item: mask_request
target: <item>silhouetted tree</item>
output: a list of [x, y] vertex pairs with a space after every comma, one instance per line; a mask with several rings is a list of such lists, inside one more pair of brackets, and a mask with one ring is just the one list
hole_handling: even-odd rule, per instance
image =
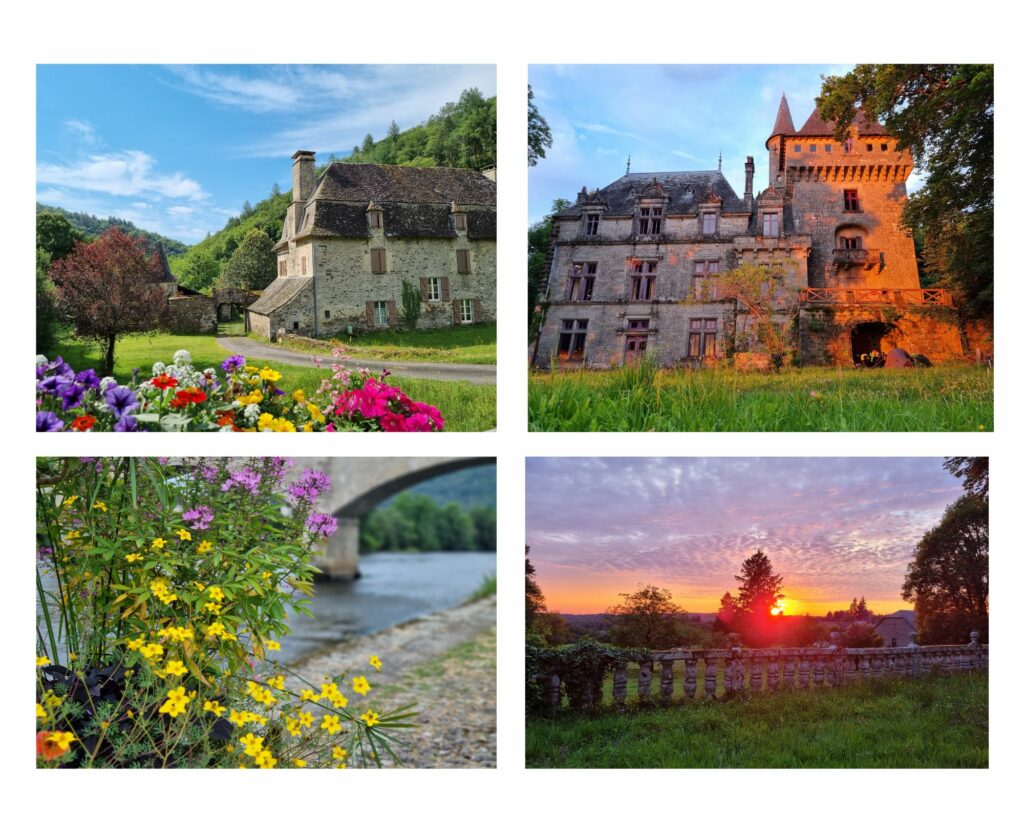
[[650, 585], [639, 585], [636, 592], [619, 594], [623, 602], [608, 609], [607, 614], [614, 618], [611, 627], [612, 640], [616, 645], [656, 649], [668, 648], [675, 644], [678, 636], [679, 618], [686, 613], [673, 602], [670, 590]]

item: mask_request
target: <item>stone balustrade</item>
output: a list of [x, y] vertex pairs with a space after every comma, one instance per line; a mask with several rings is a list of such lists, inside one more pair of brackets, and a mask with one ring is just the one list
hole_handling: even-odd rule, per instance
[[[710, 700], [738, 692], [769, 693], [781, 690], [817, 690], [886, 677], [921, 677], [929, 674], [988, 671], [988, 646], [979, 642], [977, 632], [972, 632], [970, 644], [871, 648], [843, 648], [835, 645], [807, 648], [784, 648], [756, 649], [738, 647], [717, 649], [674, 649], [650, 652], [650, 658], [637, 664], [636, 693], [640, 702], [650, 702], [655, 698], [652, 689], [657, 671], [657, 696], [663, 704], [699, 698]], [[625, 663], [612, 669], [611, 703], [622, 705], [626, 701], [630, 670]], [[582, 706], [606, 704], [604, 694], [606, 675], [591, 680], [583, 692]], [[561, 709], [563, 702], [561, 682], [556, 674], [547, 678], [551, 710]]]

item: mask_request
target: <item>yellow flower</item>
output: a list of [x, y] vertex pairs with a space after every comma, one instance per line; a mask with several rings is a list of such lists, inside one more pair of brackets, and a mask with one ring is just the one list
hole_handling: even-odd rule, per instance
[[125, 560], [130, 563], [132, 563], [143, 559], [143, 555], [138, 553], [130, 553], [125, 556]]
[[163, 548], [166, 542], [162, 537], [156, 537], [151, 543], [151, 548], [158, 550]]
[[162, 637], [168, 638], [174, 642], [183, 642], [187, 639], [194, 639], [194, 632], [192, 628], [172, 626], [161, 630], [157, 633]]
[[297, 737], [301, 735], [300, 725], [297, 719], [286, 717], [285, 719], [287, 732], [293, 736]]
[[244, 754], [255, 758], [264, 750], [263, 747], [264, 738], [261, 736], [256, 736], [250, 731], [247, 735], [241, 738], [240, 741], [244, 747]]
[[69, 732], [65, 732], [55, 731], [56, 732], [51, 732], [47, 740], [49, 742], [57, 745], [61, 751], [66, 751], [70, 748], [70, 743], [77, 740], [73, 733]]
[[222, 602], [225, 598], [224, 594], [220, 587], [216, 586], [211, 586], [206, 590], [211, 599], [217, 602]]
[[303, 727], [311, 727], [314, 721], [314, 717], [312, 713], [306, 711], [302, 711], [299, 715], [298, 720], [299, 724]]
[[266, 381], [275, 382], [281, 379], [280, 373], [268, 367], [264, 367], [259, 372], [260, 378]]
[[175, 533], [178, 535], [179, 540], [186, 541], [191, 541], [192, 537], [190, 532], [187, 529], [181, 528]]
[[243, 727], [248, 721], [246, 718], [246, 712], [241, 712], [231, 709], [231, 711], [228, 720], [239, 727]]
[[380, 722], [379, 718], [379, 714], [369, 709], [364, 714], [360, 715], [360, 719], [364, 721], [368, 727], [372, 727]]
[[243, 406], [260, 403], [264, 398], [262, 391], [258, 389], [255, 389], [247, 394], [236, 399], [239, 404]]
[[245, 372], [250, 374], [255, 373], [257, 373], [260, 369], [256, 367], [251, 365], [247, 365], [245, 368]]
[[219, 615], [223, 609], [218, 603], [209, 602], [203, 605], [204, 610], [208, 611], [215, 615]]
[[321, 410], [315, 405], [307, 402], [306, 408], [311, 418], [317, 422], [324, 422], [325, 417]]
[[164, 652], [163, 646], [158, 643], [150, 643], [141, 647], [139, 650], [143, 657], [147, 659], [153, 659], [162, 656]]
[[334, 746], [332, 749], [332, 755], [334, 759], [340, 762], [344, 761], [348, 754], [347, 750], [338, 746]]
[[182, 685], [167, 692], [167, 699], [163, 705], [159, 708], [159, 713], [165, 713], [169, 715], [173, 718], [178, 716], [185, 711], [190, 699]]
[[292, 761], [293, 766], [299, 768], [304, 768], [307, 764], [306, 760], [297, 758]]
[[[212, 712], [215, 716], [220, 717], [227, 709], [216, 700], [211, 701], [207, 699], [204, 703], [203, 708], [204, 712]], [[232, 711], [233, 716], [236, 712]]]
[[292, 394], [292, 398], [294, 403], [299, 404], [305, 402], [305, 395], [303, 389], [295, 389]]
[[352, 686], [353, 690], [360, 695], [364, 696], [372, 689], [364, 675], [353, 678]]
[[369, 659], [369, 664], [373, 667], [379, 672], [382, 670], [382, 663], [377, 655], [371, 655]]
[[983, 424], [979, 424], [978, 426], [978, 430], [980, 431], [984, 431], [985, 429], [985, 425]]
[[52, 664], [49, 658], [45, 656], [36, 656], [36, 667], [42, 667]]
[[296, 430], [293, 423], [284, 418], [276, 418], [270, 413], [262, 413], [259, 417], [257, 427], [259, 431], [286, 432], [295, 432]]
[[81, 535], [80, 531], [76, 530], [70, 530], [65, 536], [66, 540], [70, 541], [76, 539], [80, 539]]
[[333, 714], [324, 715], [321, 725], [322, 729], [332, 735], [341, 731], [341, 725], [339, 717]]
[[132, 651], [136, 651], [140, 650], [146, 641], [144, 637], [141, 637], [133, 639], [127, 641], [127, 645], [128, 649]]
[[317, 696], [313, 691], [309, 689], [300, 689], [300, 701], [317, 701]]
[[278, 702], [269, 689], [261, 687], [259, 684], [252, 681], [247, 681], [247, 689], [248, 695], [255, 701], [267, 705], [271, 705]]
[[264, 643], [265, 649], [269, 651], [281, 651], [281, 646], [279, 642], [274, 640], [265, 640]]
[[72, 506], [78, 499], [79, 496], [73, 495], [63, 500], [63, 506], [68, 507]]
[[38, 719], [43, 720], [48, 720], [48, 714], [44, 707], [38, 703], [36, 705], [37, 710], [36, 714]]
[[204, 584], [199, 581], [193, 581], [195, 585], [200, 592], [204, 591], [206, 587], [205, 584]]
[[97, 501], [92, 504], [92, 509], [101, 511], [106, 512], [108, 511], [106, 504], [102, 501]]
[[285, 679], [284, 675], [278, 675], [267, 679], [266, 684], [270, 687], [280, 690], [284, 690], [284, 685]]
[[197, 553], [202, 554], [209, 552], [212, 548], [212, 543], [207, 540], [203, 540], [197, 547]]
[[273, 757], [269, 750], [264, 750], [258, 754], [255, 760], [258, 767], [265, 769], [272, 769], [277, 763], [277, 759]]
[[187, 667], [180, 661], [175, 660], [167, 663], [164, 668], [165, 675], [180, 676], [187, 673]]

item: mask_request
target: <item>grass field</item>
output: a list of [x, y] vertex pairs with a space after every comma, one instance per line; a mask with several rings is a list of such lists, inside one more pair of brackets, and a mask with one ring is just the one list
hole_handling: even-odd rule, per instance
[[[406, 331], [388, 330], [335, 339], [336, 344], [344, 347], [346, 353], [357, 358], [468, 364], [496, 364], [497, 356], [496, 324], [467, 325], [438, 329]], [[285, 340], [285, 345], [305, 352], [310, 347]], [[254, 340], [263, 341], [267, 339], [253, 335]]]
[[817, 768], [936, 767], [981, 768], [988, 767], [988, 690], [986, 674], [960, 674], [947, 677], [875, 680], [842, 688], [754, 695], [718, 702], [697, 700], [673, 707], [652, 706], [621, 711], [606, 709], [593, 716], [562, 715], [554, 719], [531, 718], [526, 721], [526, 767], [621, 768], [717, 767], [722, 768]]
[[532, 431], [989, 431], [993, 429], [993, 372], [986, 368], [956, 365], [919, 369], [861, 370], [813, 367], [786, 370], [778, 374], [739, 373], [731, 369], [666, 371], [646, 363], [607, 372], [575, 371], [531, 374], [529, 390], [529, 426]]
[[[446, 431], [479, 431], [493, 429], [496, 425], [496, 386], [454, 381], [450, 382], [391, 377], [389, 381], [402, 389], [413, 398], [439, 407], [446, 420]], [[124, 338], [117, 343], [114, 375], [122, 384], [131, 378], [133, 368], [139, 367], [141, 377], [148, 377], [153, 361], [170, 362], [175, 351], [186, 348], [192, 356], [194, 365], [200, 368], [217, 367], [230, 353], [218, 344], [214, 337], [203, 335], [188, 336], [160, 333]], [[284, 375], [283, 387], [289, 391], [300, 388], [312, 396], [329, 370], [325, 367], [320, 369], [253, 360], [254, 365], [266, 364]], [[96, 345], [67, 336], [57, 342], [56, 352], [77, 369], [92, 367], [99, 372], [102, 364], [102, 354]]]

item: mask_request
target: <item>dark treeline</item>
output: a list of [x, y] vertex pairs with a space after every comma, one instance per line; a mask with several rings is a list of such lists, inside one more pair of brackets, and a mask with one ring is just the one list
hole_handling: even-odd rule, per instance
[[441, 505], [426, 495], [410, 492], [399, 495], [391, 505], [375, 509], [363, 519], [360, 529], [360, 550], [365, 553], [380, 551], [496, 551], [496, 514], [494, 508], [482, 504], [465, 508], [454, 501]]
[[103, 218], [81, 212], [71, 212], [61, 208], [37, 203], [37, 214], [47, 213], [56, 214], [62, 217], [75, 229], [81, 233], [80, 240], [87, 241], [95, 238], [111, 228], [116, 228], [129, 236], [143, 238], [152, 251], [158, 243], [163, 245], [165, 252], [168, 256], [184, 253], [188, 250], [188, 245], [157, 233], [140, 228], [130, 221], [112, 216]]

